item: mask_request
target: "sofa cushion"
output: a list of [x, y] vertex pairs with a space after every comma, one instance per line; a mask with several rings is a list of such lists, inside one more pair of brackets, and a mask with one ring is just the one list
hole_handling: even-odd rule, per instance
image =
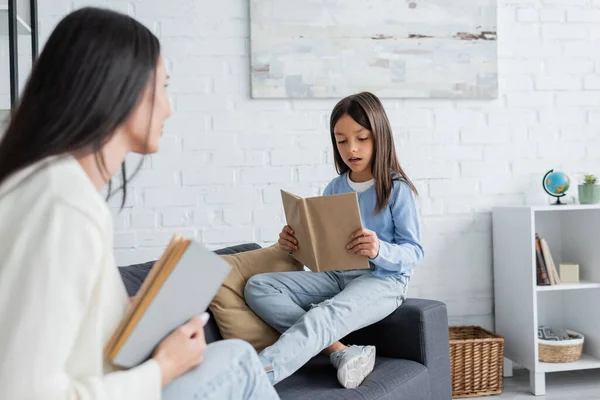
[[222, 255], [223, 259], [231, 265], [232, 269], [221, 287], [211, 302], [210, 309], [214, 316], [222, 336], [225, 339], [241, 339], [247, 341], [259, 352], [276, 341], [279, 337], [279, 333], [272, 328], [256, 315], [246, 303], [244, 297], [244, 290], [247, 280], [256, 274], [268, 272], [284, 272], [299, 271], [303, 269], [302, 265], [276, 246], [230, 255]]
[[413, 361], [381, 357], [377, 357], [374, 371], [368, 376], [357, 389], [346, 389], [340, 386], [334, 369], [326, 356], [317, 356], [298, 371], [275, 386], [276, 389], [282, 400], [326, 400], [360, 400], [366, 399], [391, 400], [430, 400], [431, 396], [428, 371], [423, 365]]

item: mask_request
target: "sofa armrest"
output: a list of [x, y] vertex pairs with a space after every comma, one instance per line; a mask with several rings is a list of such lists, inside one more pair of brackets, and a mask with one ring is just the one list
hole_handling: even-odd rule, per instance
[[405, 359], [415, 361], [424, 365], [429, 370], [432, 396], [432, 400], [444, 400], [451, 399], [451, 384], [449, 350], [448, 318], [445, 304], [437, 301], [422, 299], [407, 299], [396, 311], [381, 321], [351, 334], [342, 342], [354, 344], [368, 344], [375, 345], [379, 356]]

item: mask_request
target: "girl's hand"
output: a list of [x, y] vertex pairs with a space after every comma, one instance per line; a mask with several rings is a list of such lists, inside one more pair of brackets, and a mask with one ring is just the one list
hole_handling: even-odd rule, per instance
[[376, 233], [370, 230], [364, 228], [357, 231], [351, 235], [352, 239], [347, 246], [348, 251], [350, 254], [354, 254], [367, 256], [371, 259], [377, 258], [379, 251], [380, 244]]
[[289, 253], [293, 253], [299, 249], [297, 240], [294, 232], [290, 226], [286, 225], [284, 227], [279, 235], [278, 246], [283, 250]]
[[208, 321], [209, 315], [205, 313], [200, 316], [195, 317], [169, 334], [157, 347], [153, 355], [153, 359], [157, 361], [161, 369], [162, 381], [163, 386], [202, 363], [203, 359], [203, 355], [207, 346], [204, 334], [204, 327]]

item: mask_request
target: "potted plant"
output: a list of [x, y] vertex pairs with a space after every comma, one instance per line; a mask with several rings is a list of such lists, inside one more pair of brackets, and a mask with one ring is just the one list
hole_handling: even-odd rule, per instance
[[583, 183], [578, 186], [579, 202], [582, 204], [596, 204], [600, 203], [600, 185], [597, 184], [597, 176], [590, 174], [584, 175]]

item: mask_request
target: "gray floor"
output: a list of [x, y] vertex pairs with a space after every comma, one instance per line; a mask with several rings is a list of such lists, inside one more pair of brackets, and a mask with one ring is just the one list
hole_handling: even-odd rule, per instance
[[529, 391], [529, 374], [527, 370], [514, 370], [514, 376], [510, 378], [505, 378], [503, 382], [503, 392], [501, 395], [480, 397], [474, 399], [489, 400], [522, 400], [526, 399], [531, 400], [541, 399], [548, 400], [600, 400], [600, 370], [591, 370], [553, 373], [546, 374], [546, 396], [534, 396]]

